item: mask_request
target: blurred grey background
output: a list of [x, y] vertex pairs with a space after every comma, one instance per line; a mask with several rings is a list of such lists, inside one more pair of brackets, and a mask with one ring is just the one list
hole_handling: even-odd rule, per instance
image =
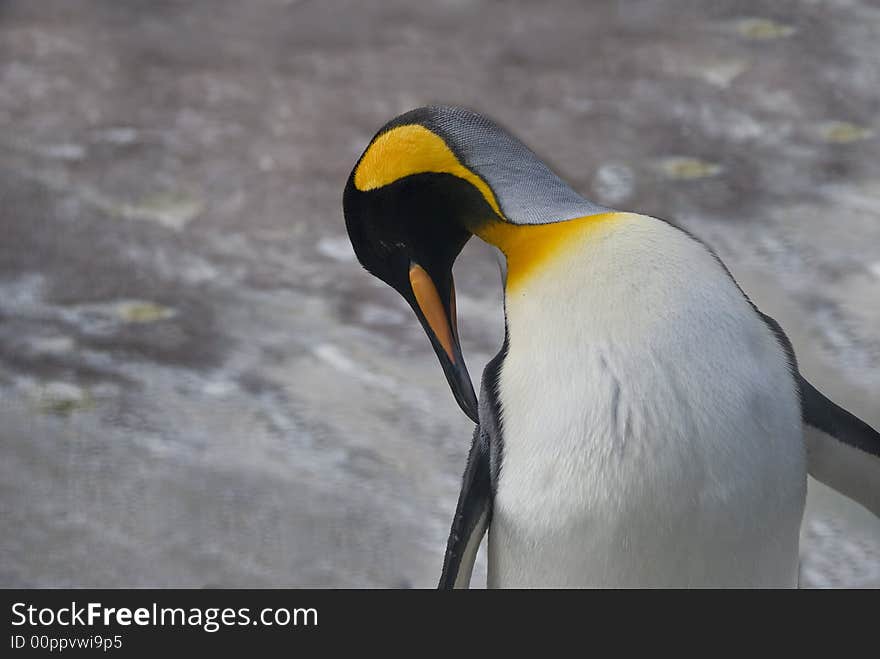
[[[376, 129], [401, 111], [432, 102], [469, 105], [508, 126], [587, 196], [606, 205], [672, 218], [714, 246], [752, 298], [790, 333], [806, 376], [840, 403], [880, 427], [880, 48], [880, 7], [871, 0], [503, 2], [484, 1], [388, 2], [0, 0], [0, 579], [1, 586], [432, 586], [436, 583], [472, 428], [458, 410], [422, 331], [400, 297], [358, 268], [345, 235], [340, 196], [349, 170]], [[811, 482], [803, 545], [802, 582], [812, 586], [880, 586], [880, 522], [864, 510]], [[455, 268], [463, 346], [475, 379], [501, 342], [500, 280], [493, 259], [473, 240]]]

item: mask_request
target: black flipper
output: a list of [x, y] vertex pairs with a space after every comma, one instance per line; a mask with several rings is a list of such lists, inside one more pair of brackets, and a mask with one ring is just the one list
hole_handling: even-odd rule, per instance
[[859, 418], [835, 404], [799, 375], [808, 462], [808, 469], [811, 476], [862, 505], [880, 518], [880, 433]]
[[799, 372], [791, 343], [777, 322], [765, 314], [758, 312], [776, 336], [782, 346], [788, 354], [800, 393], [802, 414], [807, 447], [808, 469], [811, 476], [869, 509], [876, 515], [880, 516], [880, 434], [868, 424], [830, 400], [809, 383]]
[[449, 537], [441, 576], [438, 589], [468, 588], [478, 547], [488, 526], [491, 514], [491, 504], [492, 492], [490, 474], [488, 439], [478, 426], [475, 431], [459, 498]]
[[[806, 379], [799, 375], [799, 383], [801, 392], [803, 416], [805, 423], [831, 436], [839, 441], [880, 459], [880, 434], [865, 422], [837, 405], [812, 386]], [[877, 484], [880, 489], [880, 479]]]

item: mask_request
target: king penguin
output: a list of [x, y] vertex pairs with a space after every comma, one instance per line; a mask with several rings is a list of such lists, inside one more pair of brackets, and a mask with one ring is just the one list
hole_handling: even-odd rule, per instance
[[[478, 546], [488, 531], [488, 587], [796, 587], [799, 533], [804, 508], [807, 472], [880, 515], [880, 434], [824, 396], [799, 374], [792, 346], [778, 323], [755, 307], [716, 255], [699, 240], [666, 220], [598, 206], [574, 191], [528, 148], [491, 120], [462, 108], [435, 106], [412, 110], [390, 121], [373, 137], [348, 178], [343, 199], [346, 226], [359, 263], [406, 298], [431, 341], [459, 407], [477, 423], [447, 546], [439, 588], [468, 587]], [[501, 350], [485, 367], [478, 401], [468, 373], [458, 338], [452, 265], [463, 246], [473, 235], [496, 247], [503, 256], [505, 337]]]

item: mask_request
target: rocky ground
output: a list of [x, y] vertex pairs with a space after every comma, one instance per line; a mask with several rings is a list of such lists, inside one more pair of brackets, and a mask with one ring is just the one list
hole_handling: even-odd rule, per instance
[[[0, 0], [0, 586], [432, 586], [436, 580], [470, 434], [418, 325], [397, 295], [365, 274], [355, 262], [344, 232], [340, 194], [351, 166], [375, 130], [401, 111], [432, 102], [462, 104], [487, 112], [514, 130], [582, 191], [602, 204], [673, 218], [714, 246], [750, 295], [789, 331], [807, 377], [876, 427], [880, 424], [880, 123], [879, 7], [870, 0], [607, 1], [538, 3], [438, 2], [143, 1]], [[803, 544], [802, 581], [811, 586], [880, 586], [880, 521], [812, 481]], [[500, 346], [499, 275], [477, 243], [468, 245], [456, 269], [462, 342], [474, 375]]]

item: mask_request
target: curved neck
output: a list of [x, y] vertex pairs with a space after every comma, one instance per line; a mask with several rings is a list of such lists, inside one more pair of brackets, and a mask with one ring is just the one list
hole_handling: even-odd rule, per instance
[[592, 240], [614, 225], [615, 221], [631, 214], [613, 211], [608, 211], [547, 224], [514, 224], [498, 221], [487, 223], [475, 229], [474, 233], [484, 241], [498, 248], [504, 255], [507, 261], [507, 290], [518, 288], [549, 261], [560, 257], [567, 249], [574, 249], [585, 240]]

